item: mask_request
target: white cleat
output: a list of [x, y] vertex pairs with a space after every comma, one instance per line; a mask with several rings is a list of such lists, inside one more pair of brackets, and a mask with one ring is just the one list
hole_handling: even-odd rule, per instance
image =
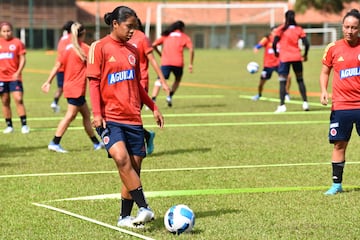
[[304, 111], [309, 111], [309, 104], [305, 101], [304, 100], [302, 107]]
[[14, 131], [13, 127], [6, 127], [3, 131], [4, 134], [8, 134], [13, 132]]
[[30, 133], [30, 129], [27, 125], [23, 125], [25, 126], [22, 126], [21, 130], [22, 134], [26, 134]]
[[60, 153], [66, 153], [69, 151], [64, 150], [61, 146], [60, 144], [53, 144], [55, 143], [51, 141], [49, 145], [48, 146], [48, 150]]
[[281, 105], [279, 106], [278, 106], [276, 111], [274, 112], [277, 113], [281, 113], [286, 112], [286, 106], [285, 105]]
[[153, 220], [154, 220], [154, 214], [150, 208], [141, 207], [138, 211], [137, 216], [133, 219], [132, 223], [135, 225], [144, 225], [144, 224]]

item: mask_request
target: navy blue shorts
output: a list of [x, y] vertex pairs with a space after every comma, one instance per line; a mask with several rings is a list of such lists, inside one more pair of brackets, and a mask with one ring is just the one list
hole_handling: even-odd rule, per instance
[[22, 81], [17, 80], [17, 81], [6, 82], [0, 81], [0, 94], [12, 92], [18, 91], [20, 92], [24, 92], [23, 87]]
[[107, 128], [96, 128], [97, 133], [101, 138], [104, 144], [107, 151], [112, 147], [112, 145], [120, 141], [125, 142], [126, 147], [129, 154], [130, 155], [145, 157], [146, 155], [143, 126], [141, 125], [131, 125], [112, 122], [106, 122]]
[[183, 67], [169, 66], [161, 66], [161, 70], [163, 74], [165, 79], [169, 79], [171, 72], [175, 75], [176, 78], [178, 78], [182, 77], [183, 73]]
[[330, 143], [334, 143], [336, 141], [349, 141], [351, 136], [354, 124], [355, 124], [358, 135], [360, 136], [360, 109], [356, 109], [354, 110], [338, 110], [332, 111], [330, 117], [329, 140]]
[[291, 62], [280, 62], [279, 68], [278, 69], [278, 73], [281, 75], [288, 75], [290, 71], [290, 66], [292, 66], [293, 70], [295, 73], [299, 73], [303, 71], [303, 66], [302, 61], [295, 61]]
[[68, 105], [69, 104], [74, 105], [79, 107], [85, 104], [86, 102], [85, 96], [81, 96], [78, 98], [67, 98]]
[[272, 74], [274, 71], [278, 72], [278, 67], [264, 67], [261, 73], [261, 80], [267, 80], [271, 79]]
[[64, 78], [64, 72], [57, 72], [56, 76], [57, 78], [57, 84], [58, 88], [63, 88]]

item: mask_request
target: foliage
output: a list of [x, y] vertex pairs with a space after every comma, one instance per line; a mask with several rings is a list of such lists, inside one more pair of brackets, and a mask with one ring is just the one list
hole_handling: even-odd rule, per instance
[[318, 10], [331, 13], [340, 13], [344, 8], [343, 4], [346, 3], [352, 2], [354, 0], [296, 0], [295, 6], [295, 10], [301, 12], [305, 12], [308, 8], [313, 7]]

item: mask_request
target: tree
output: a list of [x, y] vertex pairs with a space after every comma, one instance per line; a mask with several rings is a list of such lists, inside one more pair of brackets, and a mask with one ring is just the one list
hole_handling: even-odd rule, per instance
[[331, 13], [340, 13], [344, 8], [343, 2], [344, 3], [354, 2], [352, 1], [354, 0], [296, 0], [295, 6], [295, 10], [299, 12], [305, 12], [309, 7], [313, 7], [318, 10]]

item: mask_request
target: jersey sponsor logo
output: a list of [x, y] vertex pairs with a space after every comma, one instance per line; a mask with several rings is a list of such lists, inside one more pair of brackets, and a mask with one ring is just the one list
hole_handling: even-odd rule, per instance
[[360, 76], [360, 67], [356, 67], [352, 68], [340, 70], [340, 79], [347, 78], [347, 77]]
[[7, 59], [13, 59], [14, 57], [14, 53], [10, 52], [3, 52], [5, 53], [0, 53], [0, 60]]
[[108, 83], [109, 85], [116, 84], [116, 83], [128, 80], [134, 80], [135, 76], [135, 72], [132, 68], [131, 70], [125, 70], [120, 72], [112, 73], [108, 75]]

